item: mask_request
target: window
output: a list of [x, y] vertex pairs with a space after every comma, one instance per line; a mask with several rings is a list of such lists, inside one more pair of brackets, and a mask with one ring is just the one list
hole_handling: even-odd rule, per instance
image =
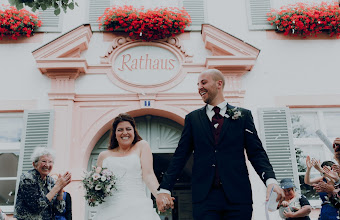
[[19, 113], [0, 113], [0, 187], [0, 204], [1, 208], [8, 212], [12, 212], [14, 203], [18, 166], [20, 147], [22, 131], [23, 131], [23, 114]]
[[[37, 11], [35, 12], [38, 16], [42, 23], [41, 27], [36, 30], [38, 32], [61, 32], [62, 30], [62, 24], [63, 16], [63, 12], [61, 12], [57, 17], [54, 13], [54, 8], [49, 8], [43, 11]], [[71, 9], [70, 11], [69, 9], [68, 13], [72, 13]]]
[[186, 29], [189, 30], [201, 30], [201, 26], [204, 22], [205, 18], [205, 0], [147, 0], [142, 2], [138, 0], [89, 0], [88, 15], [88, 20], [91, 25], [92, 31], [99, 31], [99, 25], [97, 21], [98, 17], [99, 17], [104, 13], [105, 9], [113, 5], [117, 5], [121, 6], [126, 5], [132, 5], [138, 8], [142, 6], [146, 8], [151, 7], [160, 7], [164, 6], [173, 7], [185, 7], [185, 8], [191, 16], [192, 22], [191, 26]]
[[[293, 135], [293, 140], [295, 148], [297, 160], [299, 179], [300, 181], [301, 193], [305, 195], [310, 201], [312, 205], [320, 205], [318, 193], [314, 191], [312, 187], [304, 184], [304, 177], [306, 169], [306, 158], [308, 155], [315, 158], [321, 162], [328, 160], [334, 161], [333, 154], [323, 143], [318, 137], [315, 132], [316, 130], [320, 129], [329, 139], [332, 143], [335, 138], [340, 136], [339, 126], [340, 122], [340, 108], [322, 108], [316, 109], [291, 109], [291, 116]], [[321, 175], [312, 167], [311, 174], [311, 179]]]

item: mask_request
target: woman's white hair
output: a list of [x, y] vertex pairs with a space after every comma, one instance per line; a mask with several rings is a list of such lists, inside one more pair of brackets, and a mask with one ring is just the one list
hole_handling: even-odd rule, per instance
[[55, 155], [54, 150], [51, 149], [46, 147], [47, 146], [40, 145], [38, 146], [34, 149], [33, 155], [32, 153], [31, 157], [31, 161], [34, 163], [37, 163], [39, 160], [41, 156], [48, 155], [52, 156], [53, 160], [55, 159]]

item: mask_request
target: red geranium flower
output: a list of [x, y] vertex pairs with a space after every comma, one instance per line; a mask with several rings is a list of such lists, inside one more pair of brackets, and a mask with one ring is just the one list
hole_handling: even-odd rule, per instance
[[268, 18], [267, 19], [271, 25], [274, 25], [278, 31], [282, 32], [286, 35], [301, 36], [305, 37], [308, 36], [315, 36], [322, 32], [327, 32], [331, 36], [336, 35], [339, 39], [340, 35], [339, 29], [340, 25], [340, 11], [338, 3], [329, 3], [323, 2], [319, 4], [314, 3], [314, 4], [297, 3], [292, 5], [283, 6], [278, 10], [274, 9], [269, 13], [267, 14]]
[[183, 33], [185, 28], [191, 24], [191, 20], [190, 16], [184, 9], [172, 8], [162, 8], [150, 9], [146, 10], [142, 8], [137, 9], [132, 6], [126, 6], [122, 7], [115, 7], [107, 8], [102, 16], [98, 17], [99, 28], [106, 31], [110, 31], [115, 30], [119, 28], [124, 27], [125, 32], [129, 32], [129, 36], [135, 39], [141, 39], [147, 41], [162, 39], [170, 36], [174, 36], [176, 32], [177, 33]]
[[42, 23], [35, 14], [30, 12], [25, 9], [23, 9], [19, 10], [12, 6], [10, 7], [3, 6], [5, 7], [2, 10], [0, 7], [0, 41], [5, 36], [7, 36], [12, 39], [17, 39], [18, 36], [24, 36], [29, 37], [33, 35], [33, 31], [37, 28], [41, 26]]

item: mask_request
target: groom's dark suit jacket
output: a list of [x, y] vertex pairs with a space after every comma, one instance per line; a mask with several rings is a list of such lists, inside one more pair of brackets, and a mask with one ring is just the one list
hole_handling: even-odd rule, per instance
[[[263, 182], [270, 178], [275, 178], [274, 172], [267, 155], [257, 134], [251, 113], [248, 109], [238, 108], [243, 115], [237, 119], [225, 118], [217, 146], [215, 144], [211, 122], [206, 114], [206, 106], [189, 113], [186, 117], [184, 128], [178, 145], [167, 171], [163, 177], [160, 188], [166, 189], [172, 191], [175, 182], [182, 170], [191, 154], [193, 153], [192, 184], [192, 195], [193, 203], [203, 201], [208, 194], [213, 182], [215, 165], [217, 166], [224, 191], [227, 198], [230, 202], [238, 204], [252, 204], [252, 195], [244, 151], [245, 149], [248, 158]], [[232, 109], [235, 107], [228, 104], [226, 109]]]

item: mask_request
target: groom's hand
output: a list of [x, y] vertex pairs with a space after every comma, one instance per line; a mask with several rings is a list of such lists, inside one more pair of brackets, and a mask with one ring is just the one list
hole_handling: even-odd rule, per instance
[[278, 185], [274, 183], [272, 183], [267, 186], [266, 199], [267, 202], [269, 199], [270, 193], [273, 187], [273, 191], [277, 193], [277, 197], [276, 201], [278, 201], [280, 205], [283, 200], [284, 202], [285, 196], [283, 189]]
[[170, 208], [172, 209], [174, 208], [174, 204], [173, 200], [176, 198], [170, 196], [169, 194], [165, 193], [159, 193], [156, 198], [156, 201], [158, 209], [160, 212], [164, 212], [168, 209]]

